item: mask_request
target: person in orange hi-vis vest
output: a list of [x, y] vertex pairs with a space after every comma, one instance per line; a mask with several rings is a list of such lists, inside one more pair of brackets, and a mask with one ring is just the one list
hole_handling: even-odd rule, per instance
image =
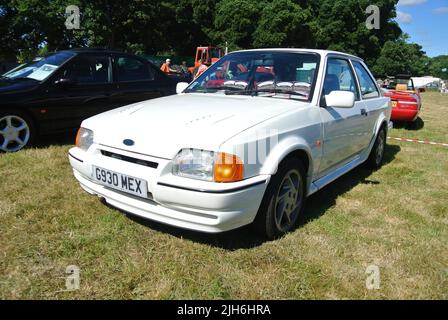
[[166, 73], [175, 72], [175, 70], [171, 69], [170, 66], [171, 61], [170, 59], [166, 59], [165, 63], [162, 64], [161, 68], [160, 68], [162, 72]]

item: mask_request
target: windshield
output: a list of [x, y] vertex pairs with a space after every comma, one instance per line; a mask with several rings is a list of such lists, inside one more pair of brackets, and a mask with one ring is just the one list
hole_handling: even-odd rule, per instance
[[227, 55], [214, 64], [189, 86], [185, 92], [235, 94], [248, 94], [267, 97], [283, 98], [288, 99], [310, 100], [314, 88], [316, 71], [320, 60], [319, 55], [310, 53], [275, 52], [263, 51], [252, 51], [250, 52], [240, 52]]
[[396, 90], [414, 90], [414, 85], [412, 79], [404, 79], [396, 78], [392, 80], [385, 86], [387, 89]]
[[37, 61], [25, 64], [3, 75], [4, 78], [11, 79], [32, 79], [40, 81], [44, 80], [52, 74], [66, 61], [74, 55], [74, 53], [68, 52], [60, 52], [48, 56], [41, 59]]

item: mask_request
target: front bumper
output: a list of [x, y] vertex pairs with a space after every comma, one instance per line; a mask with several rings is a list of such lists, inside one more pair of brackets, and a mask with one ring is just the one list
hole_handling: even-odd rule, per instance
[[[84, 190], [91, 194], [101, 197], [110, 205], [127, 212], [152, 220], [179, 227], [198, 231], [214, 233], [226, 231], [246, 225], [253, 221], [257, 213], [268, 183], [270, 176], [258, 176], [235, 183], [215, 183], [182, 178], [171, 175], [171, 161], [128, 152], [104, 146], [93, 145], [87, 153], [76, 147], [69, 150], [69, 159], [75, 176]], [[93, 165], [143, 179], [148, 182], [148, 198], [142, 198], [118, 191], [94, 182], [91, 178], [91, 171]], [[105, 156], [101, 152], [101, 150], [118, 153], [125, 156], [153, 162], [158, 164], [157, 169]]]

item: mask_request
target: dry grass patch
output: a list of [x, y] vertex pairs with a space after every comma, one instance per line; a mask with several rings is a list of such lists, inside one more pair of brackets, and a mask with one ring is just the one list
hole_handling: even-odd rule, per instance
[[[0, 201], [0, 298], [51, 298], [66, 299], [87, 298], [186, 299], [193, 298], [275, 299], [318, 298], [338, 299], [351, 298], [371, 299], [388, 298], [448, 298], [448, 148], [391, 141], [387, 149], [385, 167], [373, 173], [361, 167], [341, 178], [310, 198], [299, 228], [289, 235], [272, 242], [262, 242], [246, 228], [221, 235], [203, 235], [129, 217], [104, 205], [81, 190], [73, 177], [67, 158], [68, 145], [44, 147], [17, 153], [0, 155], [0, 192], [4, 195]], [[448, 97], [428, 93], [423, 95], [424, 107], [421, 117], [426, 122], [420, 130], [393, 129], [390, 135], [419, 138], [443, 142], [448, 141]], [[78, 291], [65, 292], [65, 267], [76, 264], [81, 270], [81, 287]], [[366, 290], [366, 267], [372, 264], [378, 265], [381, 273], [381, 286], [379, 290]]]

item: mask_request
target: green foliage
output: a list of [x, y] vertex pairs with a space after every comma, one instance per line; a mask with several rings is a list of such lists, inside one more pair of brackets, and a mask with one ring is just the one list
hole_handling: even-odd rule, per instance
[[179, 1], [173, 0], [163, 2], [165, 7], [163, 11], [165, 15], [164, 21], [156, 20], [156, 24], [153, 24], [151, 28], [159, 28], [163, 29], [163, 43], [159, 43], [163, 49], [158, 49], [159, 53], [163, 52], [172, 54], [174, 52], [180, 55], [192, 55], [197, 45], [206, 45], [211, 43], [210, 35], [213, 28], [213, 22], [214, 8], [216, 4], [217, 0], [181, 0]]
[[212, 36], [217, 43], [223, 44], [227, 41], [231, 50], [253, 47], [253, 34], [256, 30], [262, 9], [266, 5], [266, 1], [242, 0], [222, 0], [217, 4], [214, 23], [215, 30]]
[[[0, 6], [0, 39], [2, 43], [0, 50], [0, 59], [15, 59], [26, 60], [39, 53], [83, 46], [115, 48], [139, 54], [193, 55], [196, 46], [213, 44], [223, 46], [227, 43], [230, 50], [261, 47], [302, 47], [328, 49], [348, 52], [362, 57], [378, 76], [407, 72], [416, 75], [431, 73], [442, 76], [441, 71], [447, 60], [442, 58], [430, 62], [418, 44], [410, 44], [395, 21], [397, 0], [376, 0], [374, 4], [380, 8], [380, 30], [368, 30], [365, 23], [368, 15], [365, 10], [371, 4], [371, 0], [175, 0], [156, 0], [152, 1], [132, 0], [124, 1], [102, 0], [4, 0]], [[79, 6], [81, 15], [81, 29], [69, 31], [65, 26], [65, 7], [72, 4]]]
[[448, 79], [448, 55], [442, 55], [431, 59], [429, 67], [429, 71], [431, 75], [444, 79]]
[[311, 12], [307, 9], [302, 8], [300, 5], [290, 0], [275, 0], [266, 5], [261, 12], [260, 19], [253, 35], [253, 43], [254, 47], [294, 47], [299, 45], [305, 47], [311, 43], [311, 33], [308, 24], [311, 20]]
[[121, 1], [100, 0], [94, 1], [81, 0], [80, 12], [82, 12], [81, 23], [81, 30], [73, 32], [79, 32], [82, 38], [86, 40], [86, 45], [95, 47], [98, 46], [140, 52], [146, 51], [153, 52], [161, 48], [164, 42], [162, 28], [154, 28], [154, 22], [166, 18], [164, 3], [156, 4], [150, 1], [129, 0], [125, 2]]
[[376, 1], [374, 4], [380, 8], [380, 30], [369, 30], [366, 26], [366, 19], [368, 16], [365, 12], [366, 8], [373, 3], [369, 0], [321, 0], [319, 5], [314, 4], [314, 11], [317, 19], [313, 22], [313, 33], [315, 36], [315, 47], [340, 51], [356, 54], [366, 60], [367, 64], [372, 65], [375, 61], [379, 54], [383, 45], [387, 41], [395, 41], [401, 33], [399, 26], [393, 19], [396, 15], [395, 7], [397, 0], [386, 0]]
[[377, 76], [390, 76], [398, 74], [409, 74], [415, 76], [422, 76], [426, 74], [429, 61], [422, 49], [420, 45], [413, 43], [407, 43], [405, 38], [402, 38], [394, 42], [390, 41], [385, 43], [381, 51], [380, 55], [372, 69], [373, 73]]

